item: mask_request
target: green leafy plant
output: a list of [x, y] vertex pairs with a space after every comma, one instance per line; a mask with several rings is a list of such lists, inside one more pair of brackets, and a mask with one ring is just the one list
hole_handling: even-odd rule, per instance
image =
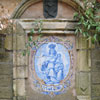
[[[37, 47], [36, 41], [37, 43], [41, 38], [43, 35], [41, 32], [43, 27], [43, 21], [41, 20], [35, 20], [33, 23], [33, 27], [28, 35], [28, 40], [26, 44], [26, 49], [27, 50], [23, 51], [22, 55], [23, 54], [24, 57], [27, 53], [29, 56], [30, 52], [29, 48], [32, 48], [33, 45]], [[33, 40], [35, 34], [38, 34], [38, 38], [35, 40]]]
[[81, 12], [80, 8], [79, 7], [79, 12], [78, 12], [74, 14], [74, 18], [78, 20], [78, 25], [76, 27], [75, 34], [79, 34], [79, 33], [83, 35], [85, 37], [87, 37], [87, 39], [91, 39], [92, 40], [92, 44], [93, 43], [100, 41], [100, 16], [97, 16], [96, 14], [98, 11], [99, 6], [100, 8], [100, 4], [95, 1], [93, 2], [88, 2], [88, 0], [84, 0], [84, 13]]

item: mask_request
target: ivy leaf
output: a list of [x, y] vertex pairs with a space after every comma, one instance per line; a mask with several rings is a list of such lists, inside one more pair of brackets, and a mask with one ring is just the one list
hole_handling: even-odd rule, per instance
[[85, 22], [82, 24], [86, 27], [89, 25], [87, 24], [89, 23]]
[[27, 44], [28, 47], [32, 47], [31, 43], [30, 42], [28, 43]]
[[34, 41], [33, 40], [33, 45], [37, 46], [36, 45], [36, 42]]
[[94, 45], [95, 42], [94, 39], [92, 37], [91, 41]]
[[22, 54], [24, 56], [26, 56], [26, 51], [23, 51]]
[[82, 33], [82, 29], [80, 27], [79, 32]]
[[75, 33], [76, 34], [80, 31], [78, 30], [80, 29], [76, 28]]
[[88, 31], [90, 29], [91, 25], [88, 25]]
[[44, 34], [40, 34], [39, 37], [42, 37], [43, 35]]
[[100, 16], [95, 16], [95, 18], [100, 18]]
[[85, 31], [84, 33], [83, 31], [83, 35], [84, 37], [88, 37], [89, 35], [87, 31]]
[[81, 25], [83, 23], [79, 22], [78, 21], [78, 25]]
[[40, 26], [44, 25], [43, 24], [43, 21], [41, 19], [40, 21]]
[[96, 34], [93, 36], [95, 42], [96, 40], [97, 42], [97, 34]]
[[27, 49], [27, 54], [30, 55], [30, 51], [28, 50]]
[[77, 12], [75, 13], [74, 14], [74, 19], [78, 18], [79, 14]]
[[33, 38], [32, 36], [28, 36], [30, 37], [28, 38], [30, 42], [34, 39]]
[[43, 29], [39, 28], [38, 33], [41, 33], [42, 30]]
[[34, 34], [35, 33], [33, 28], [31, 31], [31, 34]]
[[85, 21], [84, 20], [84, 16], [81, 16], [81, 22]]
[[100, 31], [100, 26], [96, 27], [96, 29], [99, 33]]

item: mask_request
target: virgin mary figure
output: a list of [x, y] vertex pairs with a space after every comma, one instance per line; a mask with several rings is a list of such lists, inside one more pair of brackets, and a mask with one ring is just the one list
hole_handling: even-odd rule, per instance
[[49, 52], [46, 56], [45, 54], [43, 55], [45, 58], [45, 60], [42, 64], [41, 70], [45, 76], [45, 83], [48, 84], [58, 84], [62, 79], [63, 81], [64, 76], [63, 73], [64, 65], [62, 60], [61, 55], [60, 53], [57, 53], [56, 49], [55, 51], [56, 45], [55, 44], [51, 44], [47, 47], [49, 48]]

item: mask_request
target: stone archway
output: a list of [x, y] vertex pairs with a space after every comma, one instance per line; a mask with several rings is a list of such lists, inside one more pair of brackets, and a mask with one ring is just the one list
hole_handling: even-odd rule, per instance
[[[16, 19], [20, 18], [21, 16], [27, 8], [36, 3], [41, 1], [43, 0], [23, 0], [20, 4], [15, 10], [12, 15], [11, 18]], [[83, 12], [83, 9], [82, 2], [81, 2], [78, 0], [59, 0], [59, 1], [67, 4], [77, 11], [79, 7], [82, 9]]]
[[[43, 22], [43, 28], [42, 32], [44, 35], [42, 43], [45, 39], [51, 40], [53, 40], [48, 42], [57, 42], [54, 40], [58, 39], [58, 41], [61, 37], [60, 44], [63, 40], [64, 41], [63, 44], [64, 44], [66, 40], [68, 44], [66, 45], [70, 47], [68, 48], [74, 47], [71, 52], [69, 49], [69, 54], [74, 56], [70, 56], [71, 60], [74, 60], [74, 67], [73, 65], [74, 70], [72, 70], [74, 76], [72, 80], [72, 83], [73, 87], [69, 89], [68, 95], [67, 93], [66, 93], [53, 98], [53, 99], [62, 100], [62, 99], [66, 100], [66, 98], [73, 100], [76, 98], [80, 100], [90, 100], [90, 94], [91, 96], [90, 89], [90, 67], [90, 51], [88, 50], [90, 46], [87, 42], [85, 38], [81, 37], [76, 39], [74, 32], [75, 28], [75, 25], [78, 23], [72, 18], [74, 12], [77, 11], [77, 7], [80, 5], [77, 2], [69, 0], [62, 0], [67, 6], [65, 7], [66, 11], [71, 11], [71, 18], [66, 15], [64, 19], [60, 17], [58, 18], [52, 19], [48, 19], [42, 18]], [[18, 100], [22, 99], [25, 100], [25, 99], [30, 100], [34, 98], [34, 100], [44, 99], [45, 98], [48, 100], [52, 99], [46, 95], [46, 96], [43, 95], [36, 92], [32, 89], [31, 88], [29, 84], [29, 78], [30, 76], [28, 72], [29, 70], [30, 63], [28, 62], [29, 58], [28, 56], [22, 56], [21, 54], [24, 49], [25, 51], [25, 43], [27, 42], [28, 34], [33, 27], [33, 25], [32, 23], [36, 20], [36, 16], [34, 19], [34, 17], [26, 18], [27, 13], [30, 9], [30, 6], [32, 10], [34, 8], [35, 4], [41, 3], [43, 1], [37, 0], [25, 0], [19, 5], [12, 16], [12, 17], [15, 21], [16, 30], [14, 30], [13, 39], [13, 51], [14, 49], [13, 56], [14, 54], [13, 60], [14, 62], [13, 63], [14, 69], [13, 67], [14, 74], [13, 72], [14, 81], [13, 79], [14, 98], [18, 97]], [[50, 92], [50, 95], [54, 95], [53, 92]], [[34, 66], [34, 62], [33, 60], [32, 66]], [[35, 58], [33, 56], [31, 57], [32, 59], [31, 60]], [[73, 74], [70, 74], [70, 78], [71, 76]], [[75, 91], [77, 91], [77, 95], [76, 93]], [[44, 87], [48, 88], [45, 86], [44, 86]], [[34, 39], [36, 38], [35, 36]], [[34, 55], [33, 53], [31, 54]], [[54, 35], [54, 39], [53, 37]], [[76, 85], [76, 89], [75, 87]]]

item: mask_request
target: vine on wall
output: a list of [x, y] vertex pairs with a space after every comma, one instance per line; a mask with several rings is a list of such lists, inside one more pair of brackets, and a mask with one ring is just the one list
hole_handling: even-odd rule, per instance
[[93, 2], [89, 2], [88, 0], [84, 0], [84, 13], [81, 13], [81, 11], [79, 7], [79, 12], [75, 13], [74, 18], [77, 19], [78, 19], [78, 26], [76, 28], [75, 34], [81, 34], [88, 39], [91, 39], [92, 41], [92, 43], [99, 42], [100, 42], [100, 16], [97, 16], [97, 12], [98, 12], [100, 6], [99, 2], [96, 1], [96, 0]]
[[[26, 50], [22, 52], [24, 53], [22, 53], [24, 57], [27, 53], [29, 56], [30, 52], [30, 49], [28, 48], [32, 48], [33, 45], [37, 47], [36, 41], [37, 43], [41, 38], [43, 35], [41, 32], [42, 30], [43, 25], [43, 21], [41, 20], [35, 20], [35, 22], [33, 22], [33, 26], [34, 26], [30, 32], [30, 34], [28, 36], [28, 40], [25, 46], [26, 46]], [[36, 34], [38, 34], [38, 38], [36, 40], [32, 39], [34, 38], [34, 34], [38, 33]]]

